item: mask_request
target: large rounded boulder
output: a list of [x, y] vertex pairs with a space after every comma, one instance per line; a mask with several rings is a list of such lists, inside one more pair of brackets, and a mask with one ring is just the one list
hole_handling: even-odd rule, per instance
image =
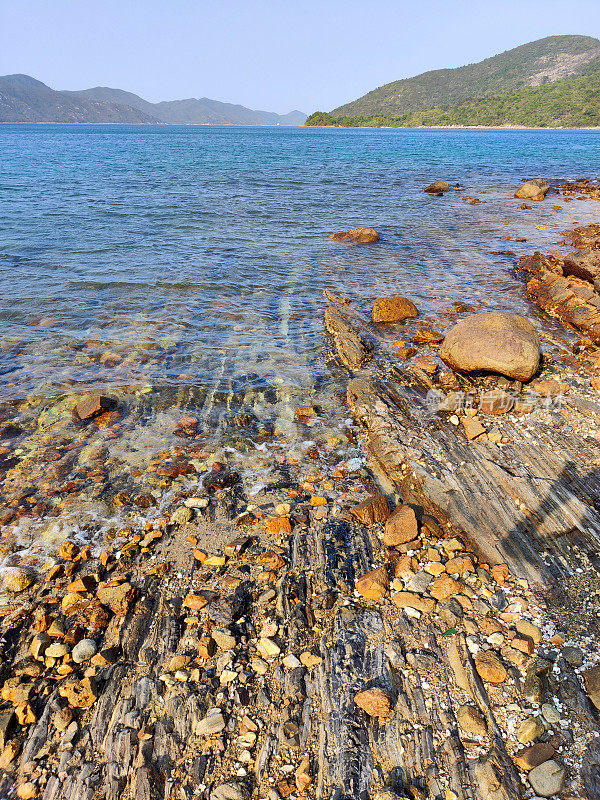
[[540, 343], [537, 331], [530, 321], [524, 317], [513, 313], [487, 312], [468, 316], [453, 327], [445, 338], [440, 351], [440, 358], [453, 369], [462, 372], [484, 371], [498, 373], [520, 381], [529, 381], [538, 370], [540, 355]]

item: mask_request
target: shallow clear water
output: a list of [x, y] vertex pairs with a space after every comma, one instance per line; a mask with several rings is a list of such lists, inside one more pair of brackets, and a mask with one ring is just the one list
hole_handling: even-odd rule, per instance
[[[184, 443], [173, 432], [181, 413], [198, 417], [197, 436], [185, 443], [214, 455], [215, 441], [252, 482], [269, 472], [282, 452], [298, 463], [313, 445], [330, 465], [359, 453], [344, 441], [343, 384], [325, 361], [323, 289], [351, 297], [368, 313], [374, 297], [402, 293], [415, 301], [424, 319], [447, 328], [445, 313], [461, 301], [476, 310], [488, 308], [518, 310], [553, 328], [527, 301], [511, 255], [554, 246], [562, 229], [597, 218], [596, 202], [548, 200], [525, 213], [512, 195], [521, 178], [541, 176], [553, 180], [592, 176], [600, 155], [600, 135], [595, 132], [535, 131], [346, 130], [254, 128], [2, 125], [0, 129], [0, 502], [22, 526], [51, 512], [80, 526], [85, 515], [99, 523], [114, 514], [114, 493], [139, 482], [154, 454]], [[73, 399], [91, 387], [118, 397], [121, 415], [102, 425], [80, 428], [72, 418]], [[326, 240], [331, 231], [372, 225], [381, 232], [381, 242], [370, 246], [344, 246]], [[464, 187], [438, 199], [422, 192], [422, 188], [439, 177]], [[294, 405], [317, 401], [323, 411], [306, 426], [295, 421]], [[478, 196], [484, 203], [468, 206], [464, 195]]]

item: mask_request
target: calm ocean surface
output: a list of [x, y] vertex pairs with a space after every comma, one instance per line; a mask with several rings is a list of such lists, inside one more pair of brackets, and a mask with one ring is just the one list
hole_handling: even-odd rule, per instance
[[[235, 375], [253, 374], [266, 379], [277, 377], [292, 385], [322, 378], [322, 290], [328, 288], [367, 303], [381, 293], [408, 293], [422, 310], [435, 311], [453, 299], [503, 307], [514, 302], [502, 294], [510, 282], [504, 261], [490, 252], [499, 249], [498, 235], [518, 204], [510, 192], [522, 176], [576, 177], [592, 174], [600, 160], [600, 135], [594, 132], [506, 131], [338, 130], [257, 128], [0, 125], [0, 391], [2, 398], [22, 399], [31, 393], [60, 395], [67, 387], [106, 384], [170, 387], [192, 384], [212, 387]], [[373, 224], [382, 234], [382, 243], [373, 247], [345, 247], [326, 241], [331, 231]], [[537, 232], [534, 226], [550, 215], [548, 202], [530, 218], [518, 217], [528, 238], [554, 242], [557, 234]], [[439, 176], [466, 188], [440, 200], [423, 194], [422, 187]], [[460, 197], [467, 192], [487, 200], [486, 205], [468, 206]], [[156, 347], [152, 364], [135, 356]], [[97, 360], [113, 352], [105, 367]], [[566, 227], [574, 213], [564, 213]], [[89, 342], [84, 354], [76, 349]]]

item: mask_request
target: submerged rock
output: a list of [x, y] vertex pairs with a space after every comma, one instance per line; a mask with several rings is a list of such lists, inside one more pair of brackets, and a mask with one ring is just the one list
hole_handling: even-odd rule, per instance
[[389, 296], [374, 300], [372, 311], [372, 318], [374, 322], [381, 323], [393, 323], [402, 321], [408, 318], [413, 318], [418, 316], [418, 311], [413, 302], [406, 298], [401, 296]]
[[485, 371], [494, 372], [522, 381], [529, 381], [538, 369], [540, 356], [540, 340], [535, 327], [524, 317], [516, 314], [499, 312], [485, 312], [466, 317], [454, 326], [447, 335], [440, 350], [440, 356], [445, 363], [453, 369], [464, 372]]
[[111, 410], [116, 407], [116, 401], [112, 398], [98, 394], [85, 397], [77, 403], [76, 410], [77, 416], [82, 420], [88, 420], [100, 415], [106, 411]]
[[379, 233], [373, 228], [357, 228], [346, 231], [330, 234], [329, 239], [333, 241], [345, 243], [371, 243], [378, 242], [380, 238]]
[[540, 201], [544, 199], [550, 187], [548, 183], [543, 179], [532, 179], [524, 182], [516, 191], [514, 197], [520, 199], [527, 199], [535, 201]]

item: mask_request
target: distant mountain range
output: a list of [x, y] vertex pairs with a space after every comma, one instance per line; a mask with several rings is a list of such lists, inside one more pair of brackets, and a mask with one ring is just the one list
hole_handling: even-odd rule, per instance
[[269, 112], [252, 110], [239, 105], [224, 103], [206, 98], [152, 103], [132, 93], [119, 89], [99, 87], [78, 91], [56, 91], [30, 76], [18, 74], [0, 77], [0, 122], [37, 123], [74, 123], [173, 124], [273, 126], [300, 126], [306, 119], [306, 115], [296, 110], [284, 115]]
[[352, 102], [339, 107], [330, 112], [317, 112], [308, 118], [306, 125], [369, 126], [393, 126], [400, 127], [457, 125], [559, 127], [600, 127], [600, 40], [586, 36], [564, 35], [548, 37], [515, 48], [477, 63], [451, 69], [436, 70], [387, 84]]

